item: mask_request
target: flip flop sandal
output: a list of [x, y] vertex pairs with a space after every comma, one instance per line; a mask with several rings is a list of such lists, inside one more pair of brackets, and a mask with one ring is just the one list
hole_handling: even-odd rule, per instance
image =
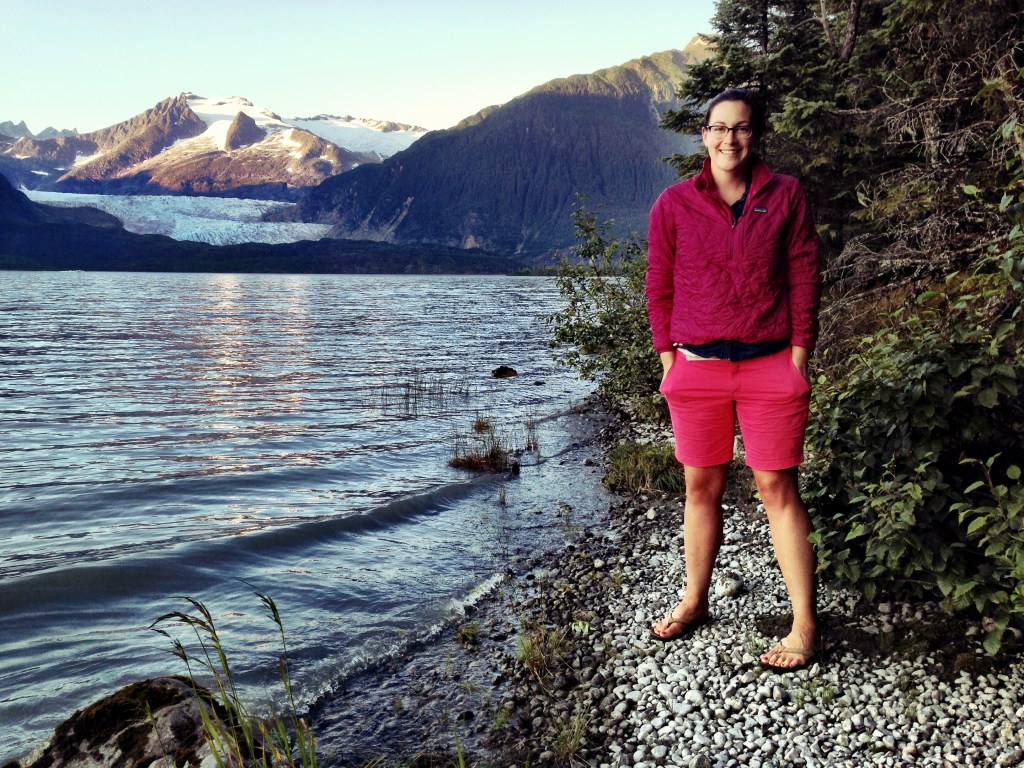
[[652, 626], [650, 632], [650, 636], [654, 639], [660, 642], [666, 642], [680, 639], [689, 636], [697, 629], [710, 622], [710, 616], [699, 617], [688, 622], [674, 618], [673, 614], [668, 614], [663, 620], [668, 620], [665, 630], [666, 632], [677, 624], [683, 628], [673, 634], [659, 635]]
[[[789, 673], [805, 669], [818, 660], [823, 649], [819, 643], [811, 648], [797, 647], [790, 647], [785, 645], [780, 641], [763, 654], [760, 660], [761, 666], [781, 674]], [[804, 662], [791, 666], [782, 666], [765, 661], [763, 656], [772, 654], [787, 654], [800, 656], [804, 658]]]

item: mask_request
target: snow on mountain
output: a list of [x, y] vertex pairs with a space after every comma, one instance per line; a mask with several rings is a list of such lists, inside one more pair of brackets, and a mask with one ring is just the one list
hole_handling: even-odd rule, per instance
[[179, 196], [74, 194], [28, 190], [21, 190], [34, 202], [63, 207], [89, 206], [100, 209], [118, 218], [128, 231], [140, 234], [161, 234], [177, 239], [221, 245], [246, 242], [281, 243], [320, 239], [328, 236], [331, 225], [264, 222], [260, 220], [265, 213], [287, 207], [286, 203], [247, 199]]
[[84, 194], [137, 194], [144, 191], [155, 194], [226, 195], [242, 198], [294, 200], [323, 181], [361, 165], [377, 163], [405, 149], [428, 131], [422, 128], [383, 121], [321, 115], [308, 118], [287, 119], [242, 97], [208, 98], [184, 92], [120, 123], [86, 134], [41, 139], [8, 137], [0, 147], [0, 171], [17, 185], [42, 190]]
[[266, 109], [255, 107], [248, 99], [233, 97], [226, 99], [204, 98], [186, 93], [187, 105], [208, 127], [207, 131], [199, 137], [183, 140], [212, 143], [217, 149], [225, 150], [228, 131], [239, 111], [251, 117], [259, 128], [269, 132], [278, 132], [290, 128], [277, 115]]
[[224, 148], [228, 129], [239, 111], [251, 117], [258, 127], [270, 133], [277, 133], [293, 128], [302, 129], [351, 152], [373, 152], [384, 158], [405, 149], [428, 131], [424, 128], [385, 121], [327, 115], [305, 118], [282, 118], [271, 110], [257, 106], [243, 97], [219, 98], [206, 98], [186, 93], [188, 105], [195, 114], [209, 126], [207, 132], [193, 141], [201, 139], [212, 143], [220, 149]]
[[102, 153], [86, 154], [76, 154], [72, 163], [73, 167], [83, 166], [101, 157], [107, 153]]
[[350, 116], [341, 117], [328, 115], [320, 115], [315, 117], [305, 118], [293, 118], [286, 120], [289, 124], [308, 131], [326, 140], [355, 152], [375, 152], [383, 158], [408, 148], [428, 131], [420, 127], [383, 121], [354, 118]]

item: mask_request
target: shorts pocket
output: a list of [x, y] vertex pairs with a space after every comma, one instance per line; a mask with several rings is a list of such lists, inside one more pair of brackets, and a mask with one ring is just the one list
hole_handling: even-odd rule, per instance
[[680, 370], [685, 361], [685, 359], [681, 353], [677, 352], [667, 374], [666, 374], [659, 386], [658, 391], [663, 394], [667, 392], [677, 390], [678, 386], [674, 381], [677, 377]]
[[812, 387], [810, 383], [803, 375], [793, 361], [791, 355], [787, 349], [786, 357], [787, 365], [796, 381], [797, 391], [801, 394], [806, 394], [810, 392]]

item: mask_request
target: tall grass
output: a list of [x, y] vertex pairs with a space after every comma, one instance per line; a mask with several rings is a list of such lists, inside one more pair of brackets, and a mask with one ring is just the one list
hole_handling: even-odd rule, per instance
[[[537, 434], [537, 420], [532, 415], [525, 420], [524, 434], [515, 429], [512, 438], [497, 427], [489, 416], [477, 412], [470, 434], [454, 433], [452, 440], [450, 466], [477, 472], [505, 472], [518, 473], [520, 466], [519, 458], [527, 453], [539, 453], [539, 442]], [[502, 493], [500, 504], [504, 505], [504, 497]], [[519, 448], [520, 437], [523, 442]]]
[[524, 668], [530, 672], [542, 687], [546, 687], [550, 679], [559, 667], [567, 651], [565, 635], [558, 628], [550, 628], [535, 624], [530, 624], [521, 628], [515, 653], [515, 658]]
[[[175, 611], [159, 616], [150, 628], [172, 641], [174, 654], [185, 663], [190, 681], [196, 694], [207, 743], [218, 768], [238, 768], [242, 766], [259, 766], [263, 768], [317, 768], [317, 761], [314, 734], [306, 722], [297, 713], [287, 662], [288, 653], [283, 624], [277, 607], [272, 598], [257, 591], [256, 595], [268, 610], [271, 619], [279, 631], [282, 653], [278, 658], [278, 670], [288, 709], [288, 714], [280, 714], [272, 706], [270, 716], [260, 717], [250, 712], [241, 700], [223, 643], [211, 613], [202, 602], [190, 597], [181, 598], [191, 606], [192, 612]], [[199, 650], [188, 651], [182, 641], [162, 627], [175, 624], [193, 633]], [[204, 696], [200, 677], [209, 678], [210, 698]]]
[[445, 412], [467, 402], [472, 395], [470, 384], [465, 378], [451, 379], [436, 375], [430, 376], [413, 370], [410, 378], [406, 381], [381, 385], [378, 390], [379, 409], [385, 413], [395, 413], [409, 417], [415, 417], [425, 413]]
[[479, 472], [517, 472], [519, 468], [516, 450], [498, 433], [489, 425], [482, 431], [477, 431], [469, 438], [458, 434], [454, 435], [449, 463], [454, 468]]

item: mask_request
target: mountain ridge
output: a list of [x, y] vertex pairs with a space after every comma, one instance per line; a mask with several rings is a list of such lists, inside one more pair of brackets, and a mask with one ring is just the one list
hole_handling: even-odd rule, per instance
[[431, 243], [488, 250], [541, 259], [573, 243], [572, 211], [580, 196], [627, 231], [644, 229], [650, 203], [676, 176], [661, 158], [694, 148], [696, 140], [664, 131], [658, 127], [661, 112], [675, 105], [675, 90], [690, 66], [707, 56], [707, 45], [700, 36], [683, 49], [660, 52], [592, 73], [551, 80], [500, 106], [486, 108], [448, 130], [431, 132], [404, 152], [373, 166], [365, 166], [332, 178], [309, 190], [293, 208], [270, 218], [333, 224], [333, 236], [396, 243]]
[[49, 126], [36, 134], [29, 129], [24, 120], [20, 121], [16, 124], [8, 120], [0, 123], [0, 136], [4, 136], [12, 140], [23, 137], [38, 139], [44, 139], [55, 138], [59, 136], [74, 136], [78, 135], [77, 129], [59, 129]]
[[[659, 129], [660, 114], [675, 105], [675, 94], [688, 69], [709, 53], [700, 36], [682, 50], [662, 51], [592, 73], [553, 79], [502, 105], [486, 107], [449, 130], [422, 133], [404, 150], [385, 158], [378, 153], [357, 161], [299, 125], [321, 121], [340, 132], [364, 129], [351, 125], [352, 120], [325, 114], [284, 123], [279, 115], [239, 97], [208, 99], [186, 91], [129, 120], [90, 134], [20, 144], [53, 161], [70, 161], [64, 183], [84, 192], [152, 192], [289, 200], [306, 185], [305, 194], [287, 211], [263, 217], [267, 222], [279, 220], [327, 224], [336, 243], [294, 244], [291, 254], [318, 254], [355, 247], [368, 254], [367, 243], [376, 243], [378, 257], [392, 249], [438, 248], [447, 253], [464, 250], [473, 264], [472, 254], [500, 254], [506, 269], [542, 267], [575, 242], [572, 213], [581, 204], [615, 223], [615, 232], [643, 231], [651, 202], [676, 176], [663, 157], [692, 149], [699, 140]], [[378, 125], [381, 131], [405, 132], [402, 124]], [[51, 231], [48, 242], [74, 248]], [[174, 249], [161, 241], [160, 252], [171, 253]], [[348, 160], [351, 170], [334, 172]], [[288, 177], [274, 177], [283, 167]], [[96, 243], [94, 230], [85, 239]]]
[[[25, 134], [0, 140], [0, 169], [20, 186], [31, 189], [85, 193], [226, 195], [295, 200], [303, 188], [315, 186], [326, 178], [366, 163], [375, 163], [404, 148], [426, 133], [425, 129], [389, 121], [323, 115], [286, 120], [270, 110], [258, 108], [245, 98], [207, 99], [185, 91], [117, 124], [89, 133], [43, 138], [31, 136], [23, 124], [9, 124], [10, 132]], [[240, 142], [238, 132], [244, 124], [247, 138]]]
[[460, 250], [431, 245], [394, 246], [383, 243], [333, 240], [305, 241], [281, 244], [248, 243], [218, 246], [172, 239], [166, 236], [135, 234], [125, 231], [117, 219], [92, 208], [57, 208], [33, 203], [0, 173], [0, 270], [62, 270], [325, 274], [348, 273], [396, 274], [447, 274], [508, 273], [522, 267], [517, 261], [484, 252]]

